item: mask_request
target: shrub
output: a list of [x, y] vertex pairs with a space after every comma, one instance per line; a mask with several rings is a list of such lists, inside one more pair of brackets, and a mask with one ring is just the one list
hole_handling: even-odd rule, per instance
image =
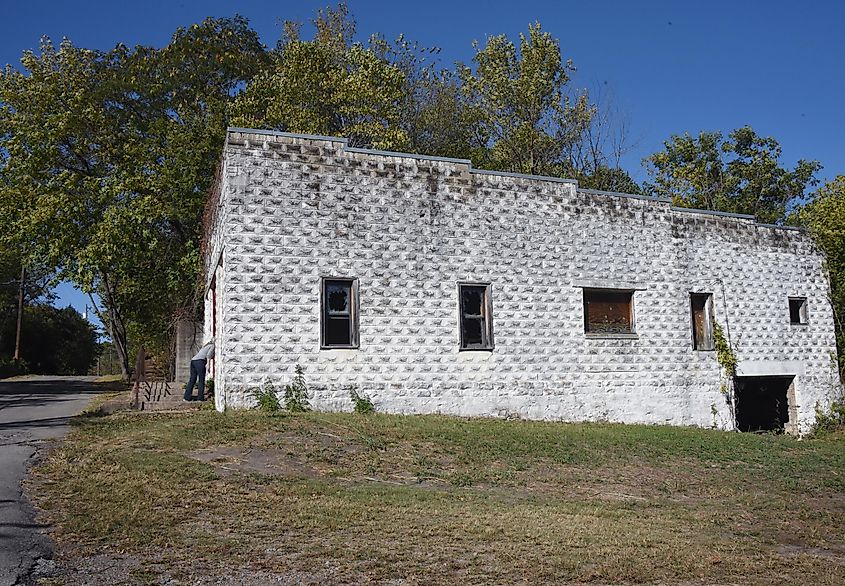
[[253, 390], [253, 394], [258, 404], [258, 409], [263, 412], [274, 413], [281, 410], [281, 405], [277, 395], [275, 386], [269, 382], [265, 382], [262, 386]]
[[845, 396], [834, 401], [827, 412], [822, 410], [817, 405], [816, 410], [816, 420], [811, 432], [811, 436], [821, 436], [841, 429], [845, 429]]
[[0, 379], [10, 377], [28, 374], [29, 370], [27, 363], [22, 360], [16, 363], [12, 358], [0, 358]]
[[304, 374], [304, 370], [302, 366], [297, 364], [295, 370], [295, 375], [293, 381], [285, 387], [284, 397], [286, 409], [291, 412], [305, 412], [310, 410], [308, 394]]
[[357, 389], [351, 389], [350, 395], [354, 408], [354, 412], [362, 414], [367, 414], [375, 412], [375, 408], [369, 396], [359, 394]]

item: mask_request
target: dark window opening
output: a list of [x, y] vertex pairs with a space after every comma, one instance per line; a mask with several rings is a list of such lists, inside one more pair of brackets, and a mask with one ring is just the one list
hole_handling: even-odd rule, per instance
[[739, 431], [748, 432], [768, 431], [783, 432], [789, 421], [789, 415], [788, 392], [794, 377], [762, 376], [764, 377], [739, 377], [735, 379], [736, 418]]
[[353, 348], [358, 346], [357, 317], [357, 281], [353, 279], [324, 279], [322, 293], [322, 332], [321, 347], [326, 348]]
[[459, 284], [460, 345], [460, 349], [477, 349], [486, 350], [493, 349], [492, 314], [492, 306], [489, 284], [477, 285]]
[[715, 346], [713, 331], [712, 294], [703, 294], [693, 293], [690, 296], [693, 336], [693, 349], [705, 351], [714, 350]]
[[807, 316], [807, 298], [789, 298], [790, 324], [798, 324], [803, 325], [808, 323]]
[[584, 289], [584, 310], [585, 332], [596, 333], [634, 333], [633, 306], [633, 291], [605, 289]]

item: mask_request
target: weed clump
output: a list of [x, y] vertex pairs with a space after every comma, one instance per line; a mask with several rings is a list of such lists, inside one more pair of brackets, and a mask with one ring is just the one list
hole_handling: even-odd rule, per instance
[[350, 397], [353, 403], [354, 413], [365, 414], [375, 413], [375, 408], [371, 398], [367, 395], [363, 395], [358, 392], [357, 389], [352, 389], [350, 393]]
[[811, 432], [811, 436], [816, 437], [827, 435], [841, 429], [845, 429], [845, 395], [833, 402], [830, 406], [829, 410], [822, 410], [817, 404], [816, 409], [816, 420]]
[[305, 412], [310, 411], [310, 406], [307, 387], [305, 380], [303, 367], [297, 363], [295, 370], [295, 375], [292, 382], [286, 386], [284, 394], [285, 408], [290, 412]]
[[257, 402], [257, 406], [260, 411], [268, 413], [276, 413], [282, 409], [275, 386], [270, 381], [266, 382], [260, 387], [253, 389], [253, 395]]

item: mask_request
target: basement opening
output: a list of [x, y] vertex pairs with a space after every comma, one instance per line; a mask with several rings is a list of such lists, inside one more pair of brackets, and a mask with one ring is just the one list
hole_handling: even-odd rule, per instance
[[760, 376], [756, 377], [735, 377], [736, 417], [738, 429], [743, 432], [762, 432], [771, 431], [778, 432], [789, 431], [790, 423], [791, 407], [794, 403], [793, 376]]

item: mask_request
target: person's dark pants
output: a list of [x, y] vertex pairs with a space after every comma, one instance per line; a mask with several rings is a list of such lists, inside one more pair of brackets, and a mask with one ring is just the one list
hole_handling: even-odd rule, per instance
[[201, 401], [204, 400], [204, 396], [206, 369], [206, 359], [200, 359], [198, 360], [192, 360], [190, 364], [190, 377], [184, 393], [184, 400], [189, 401], [194, 400], [192, 398], [194, 384], [198, 382], [198, 395], [195, 400]]

